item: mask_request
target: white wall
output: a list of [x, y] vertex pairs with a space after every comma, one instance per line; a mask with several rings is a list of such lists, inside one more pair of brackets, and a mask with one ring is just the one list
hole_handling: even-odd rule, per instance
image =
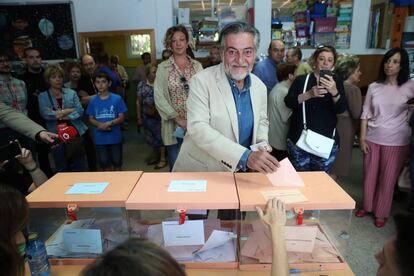
[[162, 43], [165, 32], [172, 24], [172, 5], [171, 1], [161, 0], [124, 0], [120, 1], [106, 0], [73, 0], [74, 5], [77, 30], [79, 32], [109, 31], [118, 30], [141, 29], [155, 29], [157, 57], [160, 57], [163, 49]]

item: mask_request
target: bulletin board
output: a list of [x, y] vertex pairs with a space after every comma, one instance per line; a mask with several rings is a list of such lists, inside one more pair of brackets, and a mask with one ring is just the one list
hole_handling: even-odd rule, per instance
[[15, 3], [0, 3], [0, 49], [4, 50], [12, 56], [14, 61], [22, 60], [23, 56], [23, 49], [29, 47], [34, 47], [39, 49], [43, 60], [60, 60], [77, 58], [78, 51], [72, 1], [55, 3], [54, 2], [42, 3], [27, 3], [23, 4]]

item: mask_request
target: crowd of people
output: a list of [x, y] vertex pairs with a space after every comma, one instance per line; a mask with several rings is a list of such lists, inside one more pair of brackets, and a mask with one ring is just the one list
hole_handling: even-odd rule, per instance
[[[147, 142], [153, 153], [145, 161], [156, 169], [169, 166], [170, 171], [230, 171], [271, 173], [277, 171], [282, 159], [289, 158], [297, 171], [326, 171], [334, 178], [348, 175], [355, 134], [358, 133], [364, 168], [363, 201], [355, 215], [360, 218], [372, 213], [376, 227], [382, 228], [390, 215], [393, 194], [399, 174], [408, 158], [411, 138], [409, 99], [414, 98], [414, 82], [409, 78], [408, 55], [403, 48], [392, 48], [384, 55], [376, 81], [370, 85], [364, 103], [358, 84], [361, 76], [359, 59], [352, 55], [339, 55], [333, 46], [319, 46], [307, 61], [303, 61], [301, 49], [295, 46], [286, 50], [282, 40], [272, 40], [268, 49], [269, 56], [257, 63], [256, 56], [260, 38], [259, 31], [247, 23], [237, 22], [226, 25], [220, 32], [219, 45], [212, 47], [206, 68], [190, 54], [189, 34], [182, 24], [167, 29], [164, 41], [163, 61], [158, 64], [152, 61], [149, 52], [141, 56], [143, 64], [138, 66], [130, 84], [128, 75], [116, 55], [110, 57], [102, 52], [94, 56], [85, 54], [78, 63], [70, 63], [65, 66], [54, 64], [43, 67], [39, 49], [29, 47], [23, 51], [27, 69], [22, 76], [13, 76], [9, 54], [0, 51], [0, 142], [4, 144], [17, 139], [21, 146], [21, 153], [1, 164], [0, 181], [6, 183], [0, 185], [0, 213], [7, 227], [0, 227], [0, 247], [7, 255], [11, 275], [22, 273], [22, 258], [18, 250], [29, 215], [26, 201], [23, 196], [40, 185], [56, 172], [73, 171], [90, 171], [103, 170], [122, 170], [122, 129], [127, 128], [127, 112], [125, 91], [132, 82], [136, 93], [137, 124], [144, 127]], [[153, 245], [139, 240], [131, 240], [115, 248], [86, 269], [83, 275], [103, 275], [101, 271], [110, 271], [121, 276], [122, 262], [135, 262], [136, 266], [129, 269], [139, 271], [159, 269], [158, 275], [168, 275], [162, 271], [167, 267], [171, 275], [184, 275], [182, 268], [165, 252]], [[273, 275], [288, 275], [286, 253], [282, 244], [285, 211], [282, 202], [270, 201], [266, 215], [258, 209], [262, 221], [272, 229], [274, 265]], [[405, 276], [410, 267], [404, 254], [411, 251], [401, 240], [408, 238], [406, 228], [413, 227], [413, 217], [397, 217], [397, 237], [384, 247], [383, 256], [390, 247], [397, 252], [392, 269], [381, 266], [378, 275], [383, 271], [396, 271]], [[63, 143], [54, 141], [69, 129], [74, 129], [73, 138]], [[235, 219], [235, 212], [219, 210], [219, 219]], [[15, 186], [16, 176], [25, 180], [17, 192], [8, 186]], [[49, 161], [49, 152], [53, 158], [53, 167]]]

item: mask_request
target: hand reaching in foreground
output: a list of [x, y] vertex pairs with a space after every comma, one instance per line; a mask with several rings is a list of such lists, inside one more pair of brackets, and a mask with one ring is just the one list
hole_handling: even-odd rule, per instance
[[277, 226], [284, 226], [286, 223], [286, 214], [284, 204], [282, 201], [275, 198], [268, 200], [265, 215], [260, 207], [256, 207], [256, 210], [261, 220], [271, 229]]
[[257, 212], [261, 220], [270, 228], [272, 239], [272, 261], [271, 276], [289, 276], [288, 260], [285, 243], [285, 232], [286, 216], [284, 204], [282, 201], [274, 198], [267, 201], [266, 215], [264, 214], [260, 207], [256, 207]]

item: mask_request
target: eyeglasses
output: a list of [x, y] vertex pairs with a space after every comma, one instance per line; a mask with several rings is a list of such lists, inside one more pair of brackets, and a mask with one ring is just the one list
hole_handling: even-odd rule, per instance
[[186, 78], [183, 76], [180, 78], [180, 80], [183, 84], [183, 86], [186, 92], [188, 93], [189, 91], [189, 85]]

